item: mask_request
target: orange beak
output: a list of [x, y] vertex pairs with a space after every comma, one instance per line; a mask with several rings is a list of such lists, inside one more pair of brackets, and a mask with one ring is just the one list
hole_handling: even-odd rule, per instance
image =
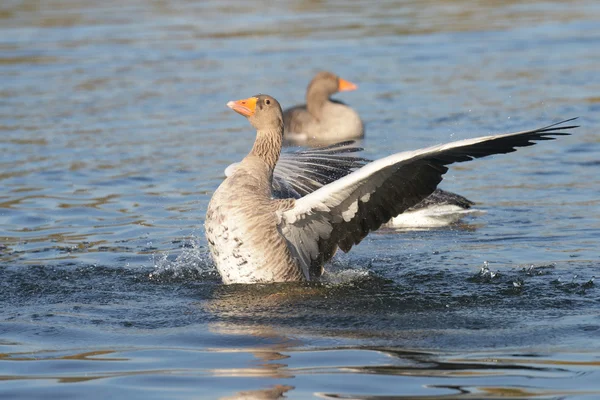
[[250, 97], [250, 98], [234, 101], [227, 102], [227, 106], [236, 112], [244, 116], [248, 117], [254, 115], [256, 106], [257, 98], [255, 97]]
[[358, 86], [354, 84], [341, 78], [338, 78], [338, 90], [339, 92], [356, 90]]

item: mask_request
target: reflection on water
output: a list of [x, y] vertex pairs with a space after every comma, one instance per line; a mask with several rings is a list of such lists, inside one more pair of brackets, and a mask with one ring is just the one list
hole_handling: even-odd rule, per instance
[[[519, 353], [499, 357], [494, 353], [481, 353], [464, 358], [457, 354], [445, 354], [387, 348], [341, 348], [302, 350], [293, 347], [265, 346], [258, 349], [239, 349], [234, 352], [212, 351], [199, 352], [195, 349], [148, 349], [114, 350], [60, 355], [44, 352], [24, 356], [4, 355], [0, 360], [13, 363], [15, 371], [31, 370], [25, 375], [2, 375], [0, 380], [9, 385], [25, 379], [31, 381], [53, 381], [63, 384], [100, 383], [104, 381], [129, 381], [146, 384], [140, 391], [150, 393], [169, 381], [180, 384], [179, 390], [192, 395], [212, 394], [224, 399], [280, 399], [286, 394], [313, 394], [321, 398], [351, 398], [368, 399], [381, 398], [393, 388], [403, 388], [393, 398], [525, 398], [543, 396], [596, 396], [600, 393], [593, 384], [599, 373], [598, 354], [578, 354], [579, 361], [567, 360], [551, 354], [529, 354]], [[226, 378], [236, 387], [241, 382], [256, 389], [238, 391], [231, 395], [219, 395], [228, 391], [216, 385], [212, 386], [212, 393], [202, 384], [210, 381], [215, 382]], [[41, 359], [52, 369], [63, 372], [53, 374], [36, 367]], [[73, 360], [85, 361], [86, 373], [76, 372]], [[246, 366], [235, 367], [207, 368], [208, 363], [220, 365], [228, 362]], [[144, 369], [150, 360], [152, 369]], [[507, 379], [511, 381], [511, 387], [505, 387]], [[359, 379], [362, 375], [369, 376], [368, 380]], [[282, 383], [260, 384], [261, 381]]]
[[286, 398], [285, 393], [295, 388], [293, 387], [294, 386], [276, 385], [273, 387], [268, 389], [264, 389], [248, 391], [242, 391], [237, 393], [233, 396], [222, 397], [221, 399], [226, 400], [243, 400], [241, 399], [250, 400], [273, 400], [277, 399]]
[[[599, 5], [592, 0], [511, 2], [451, 1], [325, 1], [253, 2], [222, 1], [89, 2], [84, 1], [8, 1], [0, 5], [0, 223], [0, 398], [109, 398], [382, 398], [597, 398], [600, 318], [597, 286], [600, 228], [598, 111]], [[441, 186], [471, 198], [484, 213], [449, 229], [418, 231], [381, 230], [348, 253], [337, 256], [321, 282], [297, 285], [222, 286], [206, 249], [202, 227], [207, 201], [222, 179], [225, 167], [245, 156], [254, 138], [245, 121], [224, 107], [228, 101], [264, 91], [277, 97], [284, 107], [303, 102], [307, 81], [320, 69], [331, 70], [360, 85], [354, 94], [336, 96], [358, 110], [366, 124], [365, 155], [373, 159], [398, 151], [483, 134], [535, 127], [578, 115], [582, 126], [574, 135], [509, 154], [452, 167]]]
[[[92, 267], [40, 267], [2, 269], [4, 305], [2, 326], [4, 337], [15, 340], [1, 342], [0, 379], [8, 385], [2, 393], [32, 396], [57, 384], [93, 384], [100, 396], [106, 391], [128, 386], [133, 396], [144, 397], [169, 386], [181, 392], [179, 397], [281, 396], [283, 392], [293, 397], [316, 394], [329, 397], [362, 398], [390, 394], [408, 397], [458, 396], [494, 398], [503, 394], [522, 398], [536, 393], [547, 396], [598, 394], [593, 383], [598, 373], [599, 355], [589, 335], [598, 331], [598, 316], [593, 305], [598, 303], [594, 285], [575, 277], [561, 283], [559, 266], [547, 266], [516, 271], [484, 269], [467, 277], [453, 272], [435, 273], [419, 270], [404, 273], [395, 281], [369, 275], [340, 284], [327, 283], [224, 286], [204, 278], [194, 269], [176, 276], [168, 270], [149, 276], [148, 270]], [[55, 387], [63, 395], [81, 390], [76, 386]], [[514, 290], [514, 281], [521, 281], [525, 290]], [[24, 388], [18, 384], [24, 380], [38, 384]]]

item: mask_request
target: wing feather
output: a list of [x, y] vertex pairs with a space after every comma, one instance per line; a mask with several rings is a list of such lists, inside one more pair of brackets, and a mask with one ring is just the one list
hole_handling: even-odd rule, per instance
[[[302, 254], [301, 261], [305, 270], [310, 269], [313, 262], [318, 259], [328, 260], [338, 247], [347, 252], [370, 232], [377, 229], [392, 218], [417, 204], [432, 193], [440, 182], [449, 165], [491, 155], [514, 152], [519, 147], [531, 146], [538, 141], [555, 139], [555, 136], [570, 135], [567, 131], [578, 126], [566, 125], [572, 118], [539, 129], [468, 139], [414, 151], [401, 152], [367, 164], [355, 171], [321, 187], [297, 200], [293, 208], [282, 212], [280, 218], [280, 230], [294, 250]], [[323, 258], [324, 251], [331, 255]]]
[[[314, 149], [302, 150], [289, 153], [282, 153], [273, 173], [273, 197], [277, 199], [294, 198], [298, 199], [330, 183], [347, 175], [371, 161], [353, 154], [364, 150], [356, 145], [356, 141], [346, 141], [328, 146]], [[225, 168], [225, 175], [230, 177], [238, 164], [234, 163]]]

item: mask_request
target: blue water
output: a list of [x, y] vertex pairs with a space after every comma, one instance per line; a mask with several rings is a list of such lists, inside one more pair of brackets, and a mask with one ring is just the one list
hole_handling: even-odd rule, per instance
[[[11, 1], [0, 5], [0, 398], [244, 398], [261, 399], [294, 398], [530, 398], [593, 399], [600, 396], [600, 294], [595, 277], [600, 277], [600, 74], [600, 5], [594, 1], [508, 3], [464, 1], [299, 2], [145, 2]], [[573, 135], [502, 155], [452, 166], [440, 186], [472, 199], [484, 213], [450, 228], [420, 231], [381, 230], [328, 266], [324, 283], [223, 286], [208, 253], [202, 225], [207, 204], [227, 165], [242, 159], [255, 137], [246, 120], [225, 107], [226, 102], [263, 92], [277, 97], [285, 108], [303, 101], [306, 84], [318, 69], [328, 69], [359, 85], [359, 90], [336, 96], [357, 109], [366, 124], [365, 155], [371, 158], [472, 136], [533, 128], [578, 115], [580, 126]]]

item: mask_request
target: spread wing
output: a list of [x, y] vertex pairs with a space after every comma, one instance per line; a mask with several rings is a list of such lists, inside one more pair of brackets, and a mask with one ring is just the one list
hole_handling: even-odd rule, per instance
[[418, 150], [398, 153], [370, 163], [342, 178], [324, 186], [295, 201], [293, 208], [280, 211], [279, 228], [298, 258], [307, 275], [314, 260], [328, 261], [337, 247], [346, 252], [361, 241], [368, 233], [377, 229], [388, 220], [420, 202], [434, 191], [448, 169], [447, 165], [457, 162], [463, 162], [495, 154], [515, 152], [517, 147], [532, 146], [536, 141], [551, 140], [556, 136], [569, 135], [565, 131], [578, 127], [565, 124], [574, 118], [545, 127], [533, 130], [468, 139]]
[[297, 151], [292, 153], [282, 153], [274, 171], [273, 188], [273, 194], [275, 198], [300, 198], [328, 184], [345, 176], [371, 161], [352, 154], [364, 150], [355, 146], [355, 141], [346, 141], [321, 148]]
[[[299, 151], [288, 153], [282, 153], [273, 173], [273, 197], [278, 199], [293, 198], [297, 199], [310, 193], [342, 177], [367, 164], [370, 161], [352, 154], [363, 150], [362, 148], [355, 146], [355, 141], [347, 141], [320, 148]], [[237, 163], [228, 166], [225, 171], [225, 176], [230, 176], [236, 168]]]

